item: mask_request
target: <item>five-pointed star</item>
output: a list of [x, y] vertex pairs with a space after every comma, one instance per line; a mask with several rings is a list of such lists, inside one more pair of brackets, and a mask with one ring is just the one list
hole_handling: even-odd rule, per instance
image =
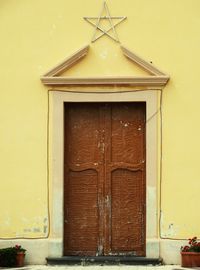
[[[94, 42], [98, 39], [104, 35], [106, 35], [111, 38], [117, 42], [119, 42], [119, 39], [115, 30], [115, 26], [116, 26], [120, 23], [126, 19], [126, 17], [124, 16], [117, 17], [115, 16], [111, 16], [107, 5], [104, 1], [102, 10], [99, 16], [97, 17], [84, 17], [85, 20], [95, 27], [95, 31], [93, 36], [92, 38], [92, 42]], [[108, 22], [109, 26], [109, 28], [102, 27], [100, 24], [102, 20], [106, 20]], [[98, 30], [102, 32], [98, 35], [97, 34]], [[108, 33], [112, 30], [112, 34]], [[114, 22], [113, 23], [113, 18], [116, 21]], [[96, 22], [93, 21], [95, 20]]]

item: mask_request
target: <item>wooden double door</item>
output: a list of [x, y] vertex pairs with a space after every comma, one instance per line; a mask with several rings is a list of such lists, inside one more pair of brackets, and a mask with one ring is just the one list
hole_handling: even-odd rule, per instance
[[65, 132], [64, 169], [64, 255], [98, 256], [99, 255], [130, 255], [145, 256], [145, 199], [146, 195], [145, 176], [145, 103], [141, 102], [130, 103], [125, 101], [124, 103], [65, 103]]

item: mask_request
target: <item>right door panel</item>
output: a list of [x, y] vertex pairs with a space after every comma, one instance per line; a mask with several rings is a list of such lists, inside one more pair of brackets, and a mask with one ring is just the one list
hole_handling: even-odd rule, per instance
[[108, 200], [107, 226], [111, 227], [106, 229], [108, 233], [107, 238], [110, 243], [107, 252], [110, 254], [119, 254], [145, 256], [145, 200], [146, 202], [145, 182], [145, 103], [113, 103], [109, 105], [109, 109], [107, 125], [106, 134], [108, 138], [104, 140], [107, 142], [105, 155], [106, 157], [106, 173], [107, 177], [105, 182]]

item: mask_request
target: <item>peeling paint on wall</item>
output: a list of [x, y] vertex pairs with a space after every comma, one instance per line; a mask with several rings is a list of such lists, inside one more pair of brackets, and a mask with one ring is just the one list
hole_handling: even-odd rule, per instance
[[[40, 216], [41, 217], [30, 217], [26, 216], [22, 217], [17, 216], [14, 220], [12, 217], [7, 217], [5, 220], [1, 222], [0, 226], [0, 230], [2, 235], [1, 238], [6, 238], [4, 239], [11, 238], [19, 238], [23, 237], [24, 238], [28, 237], [39, 238], [43, 238], [47, 236], [48, 232], [48, 219], [49, 218]], [[9, 230], [11, 233], [8, 235]], [[12, 225], [15, 224], [15, 226]]]
[[180, 230], [179, 226], [176, 225], [172, 222], [167, 224], [165, 220], [164, 222], [164, 216], [162, 211], [161, 214], [160, 222], [161, 228], [160, 226], [161, 230], [161, 237], [166, 238], [176, 238]]

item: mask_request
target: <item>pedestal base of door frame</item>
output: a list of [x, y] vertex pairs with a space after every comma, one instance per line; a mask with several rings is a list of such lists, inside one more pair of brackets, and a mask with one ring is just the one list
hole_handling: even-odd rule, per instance
[[93, 264], [102, 265], [116, 265], [120, 264], [131, 265], [158, 265], [162, 264], [162, 259], [158, 258], [135, 257], [133, 257], [135, 256], [63, 256], [65, 257], [55, 258], [46, 258], [48, 266], [49, 265], [78, 265], [76, 264], [83, 265], [89, 265]]

